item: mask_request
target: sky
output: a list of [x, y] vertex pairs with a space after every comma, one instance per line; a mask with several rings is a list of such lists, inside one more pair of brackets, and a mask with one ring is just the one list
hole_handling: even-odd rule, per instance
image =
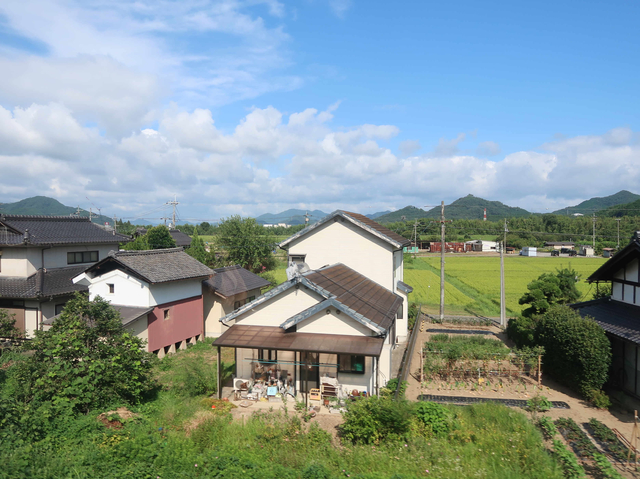
[[132, 220], [176, 197], [181, 219], [193, 222], [212, 221], [235, 214], [251, 216], [293, 208], [374, 212], [447, 203], [469, 194], [542, 213], [625, 189], [640, 194], [640, 61], [639, 2], [537, 2], [298, 0], [136, 0], [3, 0], [0, 4], [0, 203], [40, 195], [52, 197], [68, 205], [101, 208], [102, 213]]

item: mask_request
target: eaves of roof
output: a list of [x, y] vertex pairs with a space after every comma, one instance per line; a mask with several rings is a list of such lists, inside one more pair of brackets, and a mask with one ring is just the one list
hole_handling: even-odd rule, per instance
[[615, 273], [621, 269], [627, 263], [636, 258], [640, 258], [640, 244], [635, 239], [606, 262], [587, 278], [587, 282], [607, 281], [611, 281]]

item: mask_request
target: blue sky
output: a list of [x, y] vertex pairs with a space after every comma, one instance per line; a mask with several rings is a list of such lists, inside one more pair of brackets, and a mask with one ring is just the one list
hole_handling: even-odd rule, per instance
[[0, 8], [0, 89], [0, 201], [8, 202], [39, 194], [55, 197], [64, 203], [88, 207], [86, 196], [110, 213], [130, 218], [177, 195], [184, 218], [212, 220], [232, 214], [255, 215], [294, 207], [329, 210], [340, 208], [369, 212], [450, 201], [468, 193], [540, 212], [626, 189], [640, 194], [638, 114], [640, 69], [638, 65], [640, 4], [633, 2], [490, 2], [363, 2], [344, 0], [279, 0], [87, 1], [4, 1]]

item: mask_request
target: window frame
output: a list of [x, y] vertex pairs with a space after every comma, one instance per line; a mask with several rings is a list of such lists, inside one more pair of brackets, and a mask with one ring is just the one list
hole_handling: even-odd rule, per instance
[[[263, 363], [267, 363], [271, 364], [275, 362], [277, 362], [277, 349], [269, 349], [259, 348], [258, 351], [258, 362]], [[267, 359], [265, 359], [265, 352], [267, 352]]]
[[[355, 374], [365, 374], [366, 368], [366, 356], [362, 355], [352, 355], [338, 354], [338, 372], [344, 373]], [[362, 363], [362, 370], [358, 370], [353, 367], [359, 362], [353, 358], [362, 358], [361, 365]], [[346, 358], [349, 357], [349, 369], [343, 369], [343, 363], [342, 358]]]
[[115, 284], [113, 283], [106, 283], [106, 284], [108, 288], [108, 294], [115, 294]]
[[[73, 251], [67, 252], [67, 265], [76, 264], [94, 263], [99, 261], [99, 250], [93, 250], [91, 251]], [[73, 254], [73, 259], [70, 258]], [[95, 260], [92, 257], [94, 254]]]

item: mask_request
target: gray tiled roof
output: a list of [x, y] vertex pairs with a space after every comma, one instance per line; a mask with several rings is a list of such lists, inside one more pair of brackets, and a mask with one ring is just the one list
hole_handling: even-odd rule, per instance
[[213, 275], [214, 271], [209, 268], [184, 252], [182, 248], [170, 248], [166, 249], [135, 251], [128, 251], [110, 252], [108, 257], [86, 269], [88, 274], [102, 274], [111, 270], [123, 268], [129, 271], [144, 281], [150, 283], [161, 283], [181, 280], [207, 277]]
[[176, 229], [172, 229], [174, 230], [170, 230], [170, 234], [172, 238], [173, 238], [175, 242], [177, 247], [185, 247], [185, 248], [190, 246], [192, 240], [190, 236]]
[[19, 299], [25, 299], [42, 297], [66, 295], [78, 291], [86, 291], [88, 287], [72, 283], [72, 279], [83, 271], [87, 267], [83, 266], [68, 267], [44, 270], [39, 270], [32, 275], [26, 278], [0, 278], [0, 297]]
[[98, 225], [90, 222], [88, 217], [52, 216], [4, 215], [0, 215], [0, 245], [18, 245], [25, 244], [38, 245], [61, 244], [84, 244], [89, 243], [98, 244], [127, 242], [131, 239], [127, 236], [104, 230]]
[[230, 297], [237, 294], [242, 293], [256, 289], [263, 288], [270, 284], [270, 282], [238, 265], [214, 269], [214, 273], [213, 277], [203, 282], [216, 293], [226, 298]]
[[632, 305], [609, 299], [600, 299], [596, 300], [575, 304], [571, 306], [578, 311], [581, 316], [587, 316], [591, 317], [607, 332], [618, 337], [635, 343], [640, 345], [640, 306]]
[[363, 215], [341, 210], [337, 210], [288, 238], [278, 245], [284, 249], [293, 241], [311, 232], [331, 220], [340, 217], [358, 226], [384, 241], [390, 244], [395, 248], [400, 248], [411, 245], [411, 241], [385, 227], [371, 219]]

